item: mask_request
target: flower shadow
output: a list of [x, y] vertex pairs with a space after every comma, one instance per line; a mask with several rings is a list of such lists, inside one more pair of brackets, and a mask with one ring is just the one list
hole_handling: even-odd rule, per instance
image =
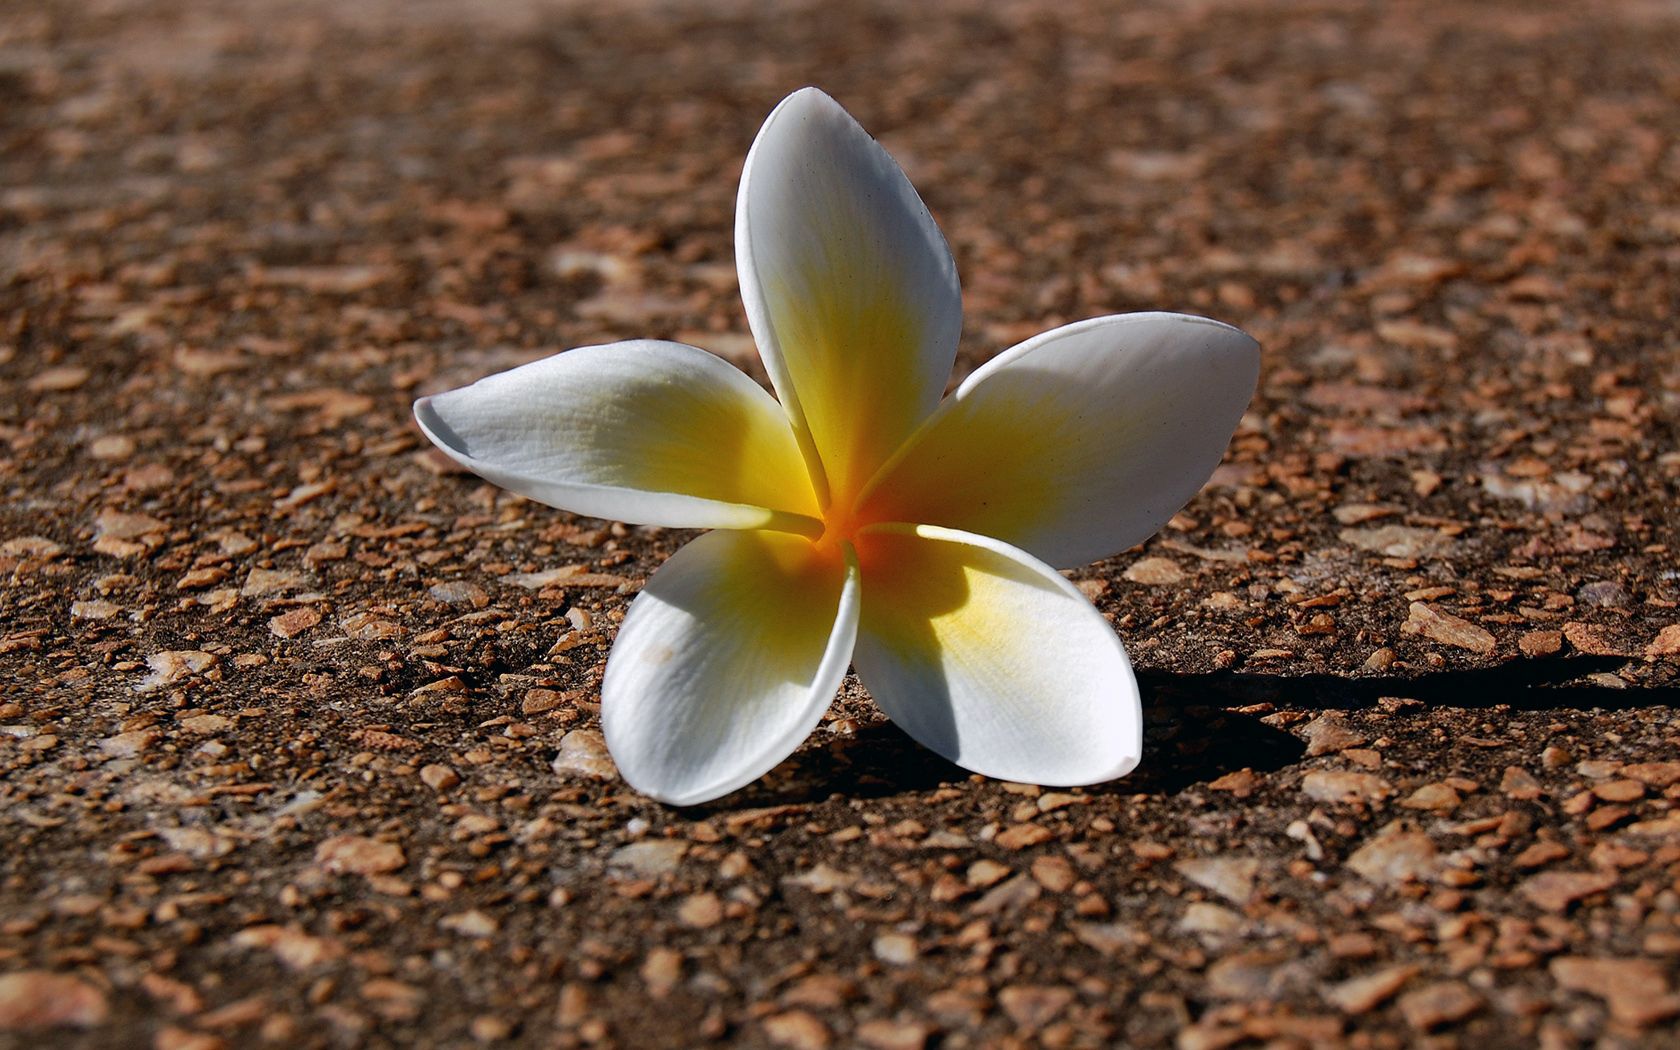
[[[1571, 657], [1517, 661], [1490, 668], [1400, 676], [1277, 675], [1240, 672], [1189, 674], [1142, 670], [1137, 673], [1145, 707], [1145, 757], [1138, 770], [1124, 779], [1086, 789], [1103, 795], [1174, 794], [1243, 769], [1275, 773], [1305, 758], [1304, 740], [1262, 720], [1270, 707], [1310, 711], [1363, 709], [1397, 696], [1441, 708], [1544, 710], [1580, 710], [1680, 706], [1680, 687], [1613, 689], [1581, 682], [1586, 676], [1622, 665], [1620, 658]], [[971, 774], [922, 746], [885, 720], [797, 754], [765, 780], [703, 808], [714, 812], [821, 801], [829, 797], [882, 798], [919, 793], [970, 779]]]

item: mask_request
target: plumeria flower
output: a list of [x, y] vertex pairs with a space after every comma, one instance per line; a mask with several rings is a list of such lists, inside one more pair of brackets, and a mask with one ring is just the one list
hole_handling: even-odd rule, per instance
[[1059, 571], [1125, 550], [1152, 535], [1199, 490], [1216, 465], [1257, 384], [1258, 344], [1236, 328], [1198, 317], [1158, 312], [1102, 317], [1056, 328], [1001, 353], [941, 401], [959, 339], [961, 303], [953, 257], [927, 209], [891, 156], [829, 96], [809, 87], [785, 99], [767, 119], [745, 162], [735, 228], [739, 281], [751, 328], [777, 397], [704, 349], [647, 339], [574, 349], [415, 403], [425, 435], [459, 464], [506, 489], [575, 514], [669, 527], [709, 529], [662, 565], [627, 610], [601, 685], [604, 737], [624, 778], [639, 791], [675, 805], [712, 800], [756, 780], [793, 752], [821, 720], [850, 665], [884, 712], [915, 740], [960, 766], [993, 777], [1052, 785], [1099, 783], [1128, 773], [1141, 757], [1141, 708], [1126, 651], [1106, 620]]

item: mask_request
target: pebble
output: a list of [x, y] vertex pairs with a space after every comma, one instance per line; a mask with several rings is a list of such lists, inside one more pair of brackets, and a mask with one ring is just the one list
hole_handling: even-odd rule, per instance
[[1617, 878], [1614, 874], [1599, 872], [1543, 872], [1529, 878], [1519, 886], [1519, 891], [1537, 906], [1553, 912], [1565, 912], [1572, 903], [1597, 893], [1605, 892], [1615, 886]]
[[766, 1035], [772, 1043], [795, 1050], [826, 1050], [832, 1044], [832, 1036], [828, 1028], [812, 1013], [802, 1010], [794, 1010], [765, 1017], [762, 1023]]
[[1247, 903], [1253, 895], [1257, 876], [1260, 869], [1260, 860], [1252, 857], [1205, 857], [1185, 859], [1175, 862], [1174, 868], [1188, 880], [1239, 904]]
[[440, 764], [429, 764], [422, 767], [419, 773], [422, 782], [435, 791], [446, 791], [460, 784], [461, 779], [458, 773], [449, 766]]
[[1603, 656], [1620, 656], [1627, 655], [1619, 644], [1613, 639], [1609, 630], [1600, 625], [1572, 621], [1564, 623], [1562, 631], [1564, 638], [1576, 650], [1586, 655]]
[[924, 1050], [935, 1031], [930, 1026], [922, 1022], [881, 1019], [872, 1019], [860, 1023], [853, 1032], [858, 1043], [869, 1050]]
[[1180, 565], [1171, 559], [1159, 557], [1148, 557], [1139, 560], [1127, 568], [1123, 575], [1127, 580], [1151, 586], [1175, 585], [1183, 582], [1186, 576]]
[[1388, 525], [1372, 528], [1347, 528], [1339, 531], [1339, 539], [1356, 548], [1392, 558], [1416, 559], [1437, 554], [1451, 545], [1451, 541], [1436, 530], [1395, 525]]
[[1327, 987], [1323, 993], [1326, 1000], [1346, 1014], [1359, 1015], [1369, 1011], [1397, 994], [1420, 970], [1417, 965], [1405, 964], [1390, 967], [1352, 978]]
[[998, 1002], [1006, 1015], [1020, 1028], [1030, 1031], [1041, 1029], [1066, 1008], [1074, 1000], [1074, 992], [1070, 989], [1056, 986], [1012, 985], [1002, 989], [998, 994]]
[[1561, 631], [1541, 629], [1524, 632], [1518, 639], [1519, 650], [1526, 656], [1538, 658], [1552, 656], [1561, 651], [1563, 640]]
[[282, 965], [294, 971], [306, 970], [342, 958], [346, 951], [340, 943], [311, 935], [296, 926], [284, 926], [276, 924], [263, 924], [243, 929], [233, 937], [232, 942], [237, 947], [265, 949], [272, 952]]
[[1465, 1019], [1480, 1010], [1484, 1004], [1483, 999], [1464, 984], [1454, 981], [1444, 981], [1430, 984], [1405, 994], [1399, 1000], [1398, 1007], [1402, 1015], [1411, 1027], [1420, 1031], [1429, 1031]]
[[1651, 658], [1670, 657], [1680, 656], [1680, 624], [1671, 624], [1663, 628], [1646, 648], [1646, 655]]
[[105, 993], [83, 979], [70, 975], [37, 970], [24, 970], [0, 975], [0, 1031], [12, 1031], [69, 1027], [86, 1028], [104, 1024], [109, 1014], [109, 1007]]
[[73, 601], [70, 611], [73, 619], [102, 620], [112, 618], [121, 612], [121, 607], [112, 602], [105, 600]]
[[892, 965], [904, 966], [913, 963], [919, 955], [918, 945], [914, 937], [900, 933], [886, 933], [875, 937], [873, 944], [873, 952], [876, 958]]
[[1351, 726], [1344, 715], [1338, 712], [1326, 712], [1313, 719], [1300, 729], [1300, 734], [1308, 741], [1307, 756], [1315, 756], [1338, 752], [1346, 748], [1360, 746], [1368, 741], [1369, 737]]
[[644, 960], [639, 972], [652, 998], [661, 999], [668, 996], [681, 979], [683, 960], [681, 953], [675, 949], [667, 947], [657, 947], [650, 950]]
[[284, 639], [290, 639], [319, 624], [322, 619], [321, 613], [312, 608], [300, 607], [270, 619], [268, 627], [271, 633], [277, 637]]
[[255, 568], [248, 573], [241, 589], [241, 595], [248, 597], [263, 597], [297, 591], [308, 586], [307, 578], [298, 572]]
[[563, 778], [578, 777], [600, 779], [616, 779], [618, 773], [605, 744], [604, 738], [600, 731], [591, 729], [578, 729], [568, 732], [561, 740], [558, 753], [551, 764], [552, 771]]
[[1680, 1014], [1680, 998], [1672, 993], [1664, 968], [1658, 963], [1643, 959], [1596, 958], [1565, 956], [1552, 959], [1548, 971], [1561, 987], [1595, 996], [1605, 1000], [1615, 1021], [1644, 1027]]
[[1444, 815], [1452, 813], [1462, 803], [1462, 798], [1456, 789], [1444, 783], [1431, 783], [1419, 787], [1403, 800], [1400, 804], [1403, 808], [1439, 813]]
[[83, 385], [91, 376], [90, 369], [80, 366], [59, 366], [46, 369], [31, 377], [27, 384], [27, 389], [33, 392], [64, 392], [74, 390]]
[[1378, 885], [1393, 886], [1404, 882], [1428, 879], [1436, 871], [1437, 848], [1429, 836], [1421, 832], [1406, 829], [1396, 824], [1388, 826], [1352, 853], [1348, 858], [1347, 867], [1365, 879]]
[[1393, 795], [1393, 789], [1389, 782], [1375, 774], [1336, 770], [1313, 770], [1302, 779], [1302, 791], [1307, 797], [1321, 802], [1345, 804], [1363, 804], [1381, 801]]
[[134, 687], [136, 692], [150, 692], [178, 682], [193, 675], [201, 673], [215, 666], [217, 659], [212, 653], [196, 650], [156, 652], [147, 658], [147, 665], [153, 672]]
[[689, 849], [688, 843], [674, 839], [649, 839], [628, 844], [615, 850], [608, 860], [609, 866], [628, 870], [643, 876], [657, 876], [671, 873], [677, 870]]
[[1495, 638], [1488, 631], [1466, 620], [1420, 601], [1410, 603], [1408, 618], [1402, 627], [1402, 633], [1423, 636], [1440, 643], [1468, 650], [1479, 655], [1490, 655], [1496, 648]]
[[327, 839], [318, 844], [315, 853], [315, 862], [329, 872], [368, 875], [390, 874], [404, 867], [407, 861], [403, 850], [398, 844], [355, 835], [339, 835]]
[[437, 922], [440, 929], [466, 937], [483, 938], [492, 936], [499, 928], [498, 921], [482, 910], [471, 909], [466, 911], [445, 916]]
[[692, 895], [685, 899], [678, 909], [677, 915], [680, 922], [689, 927], [697, 929], [711, 928], [719, 924], [724, 918], [724, 909], [721, 900], [714, 892], [700, 892]]

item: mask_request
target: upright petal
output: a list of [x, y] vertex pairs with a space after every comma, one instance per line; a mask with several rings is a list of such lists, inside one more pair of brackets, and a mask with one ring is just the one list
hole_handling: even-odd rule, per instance
[[969, 377], [871, 484], [862, 515], [868, 520], [927, 522], [996, 537], [1058, 567], [1073, 567], [1116, 553], [1150, 537], [1202, 487], [1218, 463], [1256, 387], [1259, 344], [1238, 329], [1205, 318], [1165, 313], [1142, 313], [1085, 320], [1041, 334], [999, 355]]
[[931, 526], [872, 526], [858, 535], [858, 554], [863, 575], [863, 608], [854, 660], [861, 680], [888, 716], [919, 742], [962, 767], [993, 777], [1052, 785], [1092, 784], [1121, 776], [1135, 766], [1141, 754], [1141, 711], [1135, 680], [1119, 638], [1101, 614], [1063, 576], [1023, 552], [988, 538]]
[[820, 458], [829, 491], [837, 501], [847, 501], [937, 404], [951, 370], [960, 329], [961, 303], [954, 261], [931, 215], [897, 164], [832, 98], [809, 87], [786, 98], [767, 119], [747, 158], [738, 199], [736, 245], [740, 282], [751, 327], [779, 397], [799, 431], [806, 455]]
[[492, 376], [471, 385], [415, 402], [415, 416], [429, 439], [454, 460], [488, 480], [537, 501], [580, 514], [639, 523], [698, 528], [783, 528], [820, 532], [814, 490], [791, 430], [775, 399], [737, 369], [703, 350], [676, 343], [645, 340], [578, 348]]
[[787, 756], [808, 736], [835, 695], [851, 657], [858, 617], [858, 578], [855, 560], [784, 533], [720, 531], [700, 536], [665, 562], [634, 601], [615, 641], [602, 686], [602, 721], [608, 747], [628, 783], [644, 793], [673, 804], [686, 805], [719, 797], [760, 777]]

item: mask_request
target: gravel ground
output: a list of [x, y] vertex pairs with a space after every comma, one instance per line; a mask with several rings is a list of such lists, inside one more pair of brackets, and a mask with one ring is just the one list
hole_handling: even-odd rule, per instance
[[[1587, 4], [1199, 2], [449, 4], [48, 0], [0, 7], [0, 1014], [0, 1045], [192, 1050], [274, 1046], [796, 1047], [1672, 1046], [1680, 1035], [1680, 572], [1680, 145], [1680, 6], [1668, 0]], [[668, 810], [618, 782], [597, 733], [601, 666], [629, 598], [686, 535], [569, 517], [490, 488], [430, 453], [408, 417], [409, 400], [569, 346], [635, 336], [679, 337], [758, 370], [736, 293], [731, 244], [734, 187], [751, 135], [779, 97], [808, 82], [833, 93], [900, 158], [952, 240], [967, 294], [960, 375], [1019, 338], [1070, 319], [1133, 309], [1188, 309], [1240, 324], [1266, 346], [1261, 390], [1211, 485], [1146, 546], [1074, 574], [1125, 637], [1146, 690], [1149, 750], [1137, 775], [1099, 788], [1059, 792], [974, 778], [918, 749], [882, 719], [853, 681], [807, 746], [761, 783], [702, 809]]]

